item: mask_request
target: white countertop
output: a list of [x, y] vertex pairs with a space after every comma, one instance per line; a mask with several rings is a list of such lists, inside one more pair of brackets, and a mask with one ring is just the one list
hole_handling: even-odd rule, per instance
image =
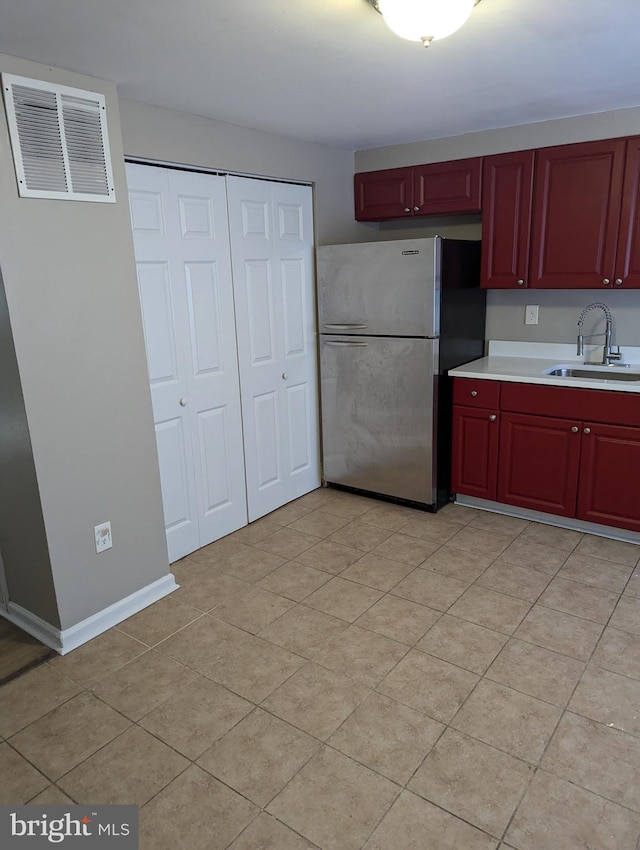
[[[605, 380], [601, 378], [575, 378], [544, 375], [546, 370], [561, 366], [574, 367], [586, 364], [599, 364], [602, 357], [602, 347], [586, 346], [584, 357], [577, 357], [575, 345], [513, 342], [509, 341], [490, 341], [487, 356], [450, 370], [449, 375], [456, 377], [524, 383], [532, 383], [568, 387], [596, 389], [611, 391], [640, 393], [640, 348], [622, 347], [623, 362], [629, 364], [628, 371], [638, 372], [638, 381]], [[612, 366], [604, 368], [618, 371], [625, 367]]]

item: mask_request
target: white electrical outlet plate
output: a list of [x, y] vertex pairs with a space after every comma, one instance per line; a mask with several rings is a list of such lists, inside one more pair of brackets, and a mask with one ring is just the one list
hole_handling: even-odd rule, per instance
[[525, 308], [525, 325], [537, 325], [539, 320], [539, 305], [527, 305]]
[[95, 537], [96, 552], [99, 553], [108, 549], [112, 548], [113, 543], [112, 538], [111, 523], [108, 521], [94, 527]]

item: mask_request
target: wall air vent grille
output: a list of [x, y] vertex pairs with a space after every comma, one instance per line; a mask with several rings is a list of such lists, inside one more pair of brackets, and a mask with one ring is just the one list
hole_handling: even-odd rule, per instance
[[106, 123], [106, 106], [104, 95], [5, 74], [1, 78], [19, 192], [20, 196], [83, 201], [114, 202], [115, 197]]

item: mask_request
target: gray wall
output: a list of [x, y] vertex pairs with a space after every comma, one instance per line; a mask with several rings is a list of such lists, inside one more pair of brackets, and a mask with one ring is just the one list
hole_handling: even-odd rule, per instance
[[[128, 208], [117, 97], [113, 85], [0, 54], [0, 70], [105, 93], [107, 100], [107, 115], [117, 197], [116, 204], [89, 203], [19, 198], [3, 109], [0, 116], [0, 259], [41, 504], [39, 517], [32, 485], [29, 502], [25, 501], [18, 526], [10, 526], [7, 515], [0, 516], [0, 541], [7, 572], [30, 576], [33, 566], [18, 546], [25, 527], [44, 525], [61, 627], [66, 629], [168, 573], [159, 477]], [[57, 625], [51, 613], [51, 586], [38, 578], [21, 604]], [[113, 549], [96, 556], [93, 525], [111, 519], [114, 544]], [[4, 457], [0, 475], [9, 477], [3, 487], [20, 486], [16, 477], [29, 459], [16, 468]], [[5, 351], [9, 345], [6, 323], [3, 327]], [[21, 447], [26, 452], [26, 437], [22, 426]], [[15, 378], [7, 384], [15, 391]]]
[[[596, 301], [604, 301], [611, 309], [614, 321], [614, 344], [625, 346], [640, 346], [640, 291], [565, 290], [561, 291], [539, 290], [532, 289], [527, 291], [512, 291], [496, 290], [489, 292], [486, 331], [486, 339], [574, 343], [576, 339], [576, 324], [580, 313], [585, 306]], [[601, 332], [605, 329], [601, 310], [587, 316], [584, 329], [585, 333]], [[539, 325], [527, 327], [524, 322], [525, 305], [539, 305]], [[595, 344], [601, 344], [603, 340], [595, 340]]]
[[0, 550], [4, 553], [3, 560], [10, 599], [56, 627], [60, 625], [44, 523], [23, 397], [2, 277], [0, 272]]
[[355, 155], [356, 171], [364, 171], [507, 152], [575, 142], [635, 135], [640, 133], [640, 107], [631, 108], [485, 131], [445, 138], [359, 151]]
[[[52, 623], [67, 628], [165, 574], [168, 570], [157, 462], [125, 184], [123, 155], [303, 182], [314, 183], [316, 239], [320, 243], [363, 241], [363, 228], [353, 221], [353, 153], [128, 101], [118, 102], [113, 85], [0, 54], [0, 70], [105, 93], [118, 202], [114, 205], [18, 199], [4, 112], [0, 110], [0, 264], [4, 273], [9, 322], [0, 323], [0, 353], [15, 349], [13, 373], [8, 360], [0, 373], [1, 430], [15, 432], [0, 445], [0, 474], [7, 483], [0, 487], [0, 506], [21, 480], [30, 481], [29, 502], [15, 506], [14, 514], [0, 516], [0, 543], [8, 576], [23, 576], [20, 592], [12, 579], [10, 598]], [[114, 549], [95, 555], [92, 526], [108, 519], [112, 520]], [[4, 404], [11, 391], [24, 406], [19, 428], [4, 415]], [[42, 570], [37, 575], [23, 543], [25, 527], [31, 529]], [[19, 431], [22, 462], [16, 465]]]
[[[470, 134], [448, 138], [356, 152], [356, 172], [483, 155], [598, 139], [640, 134], [640, 107]], [[603, 299], [613, 310], [617, 331], [616, 341], [623, 345], [640, 345], [640, 291], [603, 290], [563, 291], [529, 290], [525, 291], [488, 291], [486, 338], [549, 342], [572, 342], [575, 338], [576, 320], [582, 308], [592, 301]], [[436, 234], [460, 238], [481, 238], [481, 221], [478, 215], [410, 223], [405, 221], [363, 226], [363, 240], [402, 238]], [[536, 326], [524, 326], [524, 307], [528, 304], [540, 304], [540, 323]]]
[[124, 149], [127, 156], [260, 176], [314, 183], [314, 213], [317, 244], [326, 244], [363, 241], [362, 229], [353, 219], [353, 190], [354, 156], [353, 152], [317, 144], [307, 143], [268, 133], [122, 99], [120, 103]]

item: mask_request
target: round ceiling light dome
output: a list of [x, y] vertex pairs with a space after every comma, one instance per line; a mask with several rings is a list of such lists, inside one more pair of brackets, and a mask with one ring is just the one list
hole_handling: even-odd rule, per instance
[[389, 28], [399, 36], [408, 40], [421, 41], [427, 46], [432, 40], [445, 38], [459, 29], [467, 21], [477, 0], [378, 0], [377, 6]]

